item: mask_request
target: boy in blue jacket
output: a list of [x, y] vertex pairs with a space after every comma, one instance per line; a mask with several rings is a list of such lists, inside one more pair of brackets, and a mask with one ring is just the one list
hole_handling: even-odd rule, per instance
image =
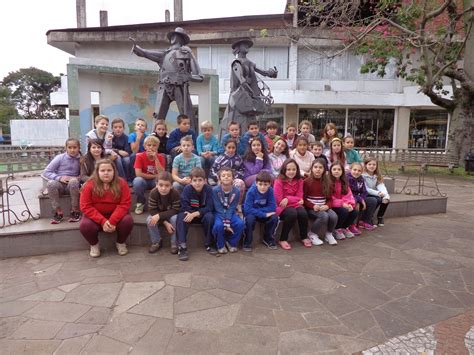
[[181, 195], [181, 208], [177, 218], [178, 258], [182, 261], [188, 260], [187, 244], [187, 235], [190, 224], [202, 224], [204, 231], [204, 243], [207, 251], [211, 254], [216, 254], [217, 252], [213, 246], [211, 229], [214, 223], [212, 188], [205, 184], [205, 173], [203, 169], [197, 167], [192, 169], [190, 175], [191, 183], [185, 186]]
[[245, 217], [246, 225], [246, 232], [243, 245], [243, 251], [252, 251], [253, 231], [257, 221], [264, 223], [264, 231], [263, 244], [269, 248], [274, 250], [277, 249], [274, 235], [278, 224], [278, 218], [276, 214], [276, 202], [274, 196], [273, 188], [271, 186], [272, 177], [267, 171], [262, 171], [256, 175], [256, 181], [247, 192], [243, 208], [243, 213]]
[[228, 133], [222, 136], [219, 148], [218, 154], [221, 155], [225, 152], [225, 148], [226, 144], [230, 139], [234, 139], [237, 143], [237, 153], [239, 156], [243, 156], [245, 153], [245, 151], [238, 150], [239, 148], [244, 148], [243, 146], [241, 147], [240, 142], [241, 137], [240, 136], [240, 125], [236, 122], [233, 121], [229, 123], [228, 128]]
[[[227, 254], [226, 243], [230, 253], [237, 252], [237, 245], [239, 241], [245, 225], [241, 218], [236, 214], [236, 210], [240, 197], [240, 193], [239, 189], [233, 186], [233, 181], [234, 175], [233, 170], [229, 167], [223, 167], [218, 173], [219, 185], [213, 188], [213, 202], [215, 210], [215, 222], [212, 230], [216, 243], [219, 254]], [[226, 235], [228, 240], [226, 241]]]
[[166, 148], [172, 159], [176, 156], [182, 152], [180, 144], [181, 138], [182, 138], [191, 134], [193, 142], [194, 148], [196, 145], [196, 133], [190, 127], [190, 119], [186, 114], [181, 114], [177, 116], [177, 121], [178, 127], [171, 131], [166, 146]]
[[259, 133], [258, 123], [255, 121], [253, 121], [248, 123], [248, 130], [242, 137], [239, 144], [238, 151], [239, 155], [245, 155], [246, 152], [250, 145], [249, 143], [251, 139], [256, 138], [254, 137], [259, 137], [264, 144], [264, 149], [268, 151], [268, 145], [264, 135], [260, 132]]

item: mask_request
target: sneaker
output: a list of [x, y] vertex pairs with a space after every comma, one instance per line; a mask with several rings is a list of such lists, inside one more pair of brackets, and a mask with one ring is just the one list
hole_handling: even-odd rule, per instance
[[72, 223], [74, 222], [78, 222], [79, 221], [81, 217], [81, 213], [78, 211], [71, 211], [70, 216], [68, 221]]
[[224, 248], [220, 248], [216, 251], [220, 254], [227, 254], [227, 250], [226, 247], [222, 247]]
[[344, 233], [343, 234], [343, 229], [336, 229], [333, 233], [334, 237], [338, 240], [344, 240], [346, 237]]
[[178, 247], [178, 253], [177, 253], [179, 261], [184, 261], [188, 260], [188, 255], [187, 248], [185, 247]]
[[[272, 250], [277, 250], [278, 248], [275, 242], [274, 241], [268, 242], [264, 240], [262, 240], [262, 243], [268, 248]], [[251, 247], [250, 250], [251, 252]]]
[[362, 221], [359, 222], [359, 227], [364, 229], [368, 231], [371, 231], [375, 229], [375, 226], [369, 223]]
[[212, 255], [216, 255], [218, 252], [216, 248], [209, 246], [208, 246], [205, 248], [208, 253]]
[[119, 255], [122, 256], [123, 256], [129, 253], [128, 252], [127, 245], [124, 243], [116, 243], [116, 247]]
[[251, 246], [243, 246], [242, 250], [245, 252], [252, 252], [252, 250], [253, 250]]
[[323, 244], [323, 241], [320, 239], [319, 238], [317, 234], [310, 232], [308, 233], [308, 237], [313, 245], [318, 246]]
[[156, 253], [161, 247], [161, 243], [159, 242], [157, 243], [153, 243], [149, 248], [148, 252], [154, 254], [152, 253]]
[[384, 225], [384, 217], [378, 217], [377, 227], [378, 226], [383, 227]]
[[171, 254], [175, 254], [174, 255], [178, 253], [178, 249], [177, 245], [173, 244], [172, 244], [170, 248], [170, 250]]
[[331, 232], [327, 232], [325, 235], [325, 240], [328, 244], [332, 245], [336, 245], [338, 244], [336, 240]]
[[51, 224], [57, 224], [61, 223], [61, 222], [64, 218], [65, 217], [61, 214], [55, 213], [51, 220]]
[[137, 203], [136, 206], [135, 210], [135, 214], [139, 215], [143, 213], [144, 211], [144, 204], [142, 203]]
[[90, 248], [90, 256], [94, 258], [95, 258], [100, 256], [100, 247], [98, 242], [96, 245], [91, 245]]
[[354, 238], [355, 235], [347, 228], [346, 229], [342, 229], [342, 231], [344, 235], [347, 239], [351, 239]]
[[230, 246], [228, 249], [230, 253], [234, 253], [238, 251], [237, 247]]
[[351, 232], [356, 236], [361, 235], [361, 231], [359, 230], [355, 224], [353, 224], [347, 229]]

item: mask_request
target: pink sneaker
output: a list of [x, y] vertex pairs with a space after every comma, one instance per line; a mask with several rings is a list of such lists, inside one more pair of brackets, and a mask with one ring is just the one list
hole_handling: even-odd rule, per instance
[[348, 228], [350, 232], [351, 232], [355, 235], [357, 235], [355, 236], [361, 235], [361, 231], [359, 230], [355, 224], [353, 224]]
[[371, 224], [363, 221], [360, 221], [359, 223], [359, 227], [364, 229], [368, 231], [371, 231], [375, 229], [374, 225]]

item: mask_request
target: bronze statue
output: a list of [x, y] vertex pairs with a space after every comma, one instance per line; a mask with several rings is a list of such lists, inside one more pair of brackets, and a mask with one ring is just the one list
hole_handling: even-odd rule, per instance
[[150, 50], [146, 50], [138, 46], [133, 38], [129, 38], [133, 43], [132, 52], [138, 56], [146, 58], [157, 63], [160, 67], [156, 101], [155, 108], [153, 115], [155, 119], [165, 119], [171, 102], [175, 100], [180, 114], [185, 114], [191, 119], [191, 128], [198, 132], [198, 124], [197, 119], [194, 115], [189, 90], [189, 81], [203, 82], [203, 76], [200, 68], [190, 48], [186, 45], [190, 42], [190, 38], [186, 33], [183, 28], [177, 27], [175, 31], [168, 32], [167, 37], [171, 45], [168, 49], [154, 51]]
[[231, 63], [230, 92], [229, 100], [220, 127], [220, 134], [222, 135], [227, 132], [228, 124], [233, 121], [240, 124], [241, 132], [245, 132], [247, 129], [248, 122], [256, 116], [263, 115], [273, 103], [273, 99], [271, 95], [270, 89], [256, 74], [256, 73], [273, 78], [277, 77], [278, 72], [276, 67], [265, 70], [259, 68], [251, 61], [246, 57], [249, 50], [253, 45], [252, 39], [242, 39], [232, 44], [233, 53], [238, 57]]

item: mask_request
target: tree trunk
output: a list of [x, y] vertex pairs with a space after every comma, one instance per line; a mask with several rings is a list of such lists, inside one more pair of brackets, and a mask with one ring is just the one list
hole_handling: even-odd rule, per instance
[[473, 113], [474, 105], [474, 100], [467, 100], [468, 102], [458, 105], [451, 114], [448, 138], [447, 154], [458, 157], [460, 166], [464, 166], [464, 161], [465, 155], [474, 150], [474, 111]]

